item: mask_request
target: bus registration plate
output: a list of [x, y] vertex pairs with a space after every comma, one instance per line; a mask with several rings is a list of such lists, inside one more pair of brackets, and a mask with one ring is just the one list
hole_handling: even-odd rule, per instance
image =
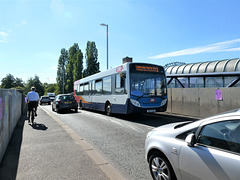
[[156, 112], [156, 109], [151, 109], [147, 110], [148, 114], [150, 112]]

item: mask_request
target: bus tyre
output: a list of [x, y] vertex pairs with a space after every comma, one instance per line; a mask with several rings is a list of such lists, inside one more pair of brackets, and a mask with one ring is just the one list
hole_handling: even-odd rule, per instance
[[107, 102], [105, 111], [108, 116], [112, 115], [111, 114], [111, 105], [112, 104], [108, 103]]

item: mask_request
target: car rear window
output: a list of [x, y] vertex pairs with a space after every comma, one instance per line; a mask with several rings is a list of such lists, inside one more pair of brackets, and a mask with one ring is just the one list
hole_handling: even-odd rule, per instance
[[67, 101], [71, 101], [76, 99], [72, 96], [61, 96], [61, 100]]

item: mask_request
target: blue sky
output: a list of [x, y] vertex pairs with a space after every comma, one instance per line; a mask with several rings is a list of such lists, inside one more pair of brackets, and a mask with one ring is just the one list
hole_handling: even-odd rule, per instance
[[58, 60], [62, 48], [69, 49], [74, 43], [78, 43], [81, 50], [85, 53], [86, 45], [87, 41], [95, 41], [98, 51], [98, 59], [101, 71], [106, 70], [106, 27], [99, 25], [102, 23], [108, 24], [109, 50], [109, 67], [115, 67], [122, 63], [122, 58], [127, 56], [132, 57], [134, 62], [147, 62], [162, 65], [171, 62], [178, 61], [188, 63], [200, 62], [236, 58], [240, 58], [240, 0], [201, 0], [197, 1], [191, 0], [0, 0], [0, 80], [10, 73], [15, 77], [21, 78], [25, 82], [31, 77], [38, 75], [42, 83], [52, 83], [56, 82], [56, 76]]

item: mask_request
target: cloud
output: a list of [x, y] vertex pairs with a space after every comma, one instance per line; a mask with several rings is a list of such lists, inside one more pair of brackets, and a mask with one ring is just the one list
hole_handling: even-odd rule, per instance
[[240, 51], [240, 47], [231, 47], [240, 42], [240, 39], [234, 39], [236, 40], [226, 41], [222, 42], [208, 45], [185, 49], [184, 50], [176, 51], [168, 53], [166, 53], [150, 57], [148, 58], [152, 59], [156, 59], [172, 57], [187, 55], [199, 54], [202, 53], [216, 52], [233, 51]]
[[7, 41], [7, 39], [8, 33], [4, 32], [0, 32], [0, 43], [6, 43]]
[[62, 0], [52, 0], [50, 6], [52, 10], [56, 13], [63, 13], [64, 11], [64, 5]]
[[27, 24], [27, 22], [23, 20], [24, 21], [19, 22], [21, 23], [16, 24], [17, 27], [21, 27]]

